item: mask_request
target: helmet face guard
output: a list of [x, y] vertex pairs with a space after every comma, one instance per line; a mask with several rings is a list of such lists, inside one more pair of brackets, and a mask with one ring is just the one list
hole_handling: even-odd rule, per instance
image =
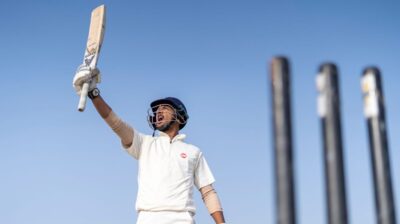
[[[148, 122], [151, 128], [160, 130], [160, 131], [167, 130], [173, 122], [177, 122], [179, 125], [179, 129], [182, 129], [186, 124], [189, 117], [187, 113], [187, 111], [184, 105], [179, 99], [171, 97], [167, 97], [167, 98], [157, 100], [152, 102], [148, 111]], [[157, 111], [160, 105], [166, 105], [172, 108], [174, 112], [173, 117], [173, 118], [168, 124], [163, 126], [164, 127], [158, 128], [156, 127], [157, 117], [156, 118]]]

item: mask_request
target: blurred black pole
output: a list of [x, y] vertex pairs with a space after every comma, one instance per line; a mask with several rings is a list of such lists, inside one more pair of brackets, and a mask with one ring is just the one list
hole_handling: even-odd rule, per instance
[[323, 137], [325, 172], [326, 190], [327, 198], [328, 220], [328, 224], [346, 224], [348, 221], [344, 172], [343, 153], [341, 127], [340, 104], [339, 88], [337, 68], [334, 64], [327, 63], [320, 66], [316, 81], [317, 81], [317, 89], [319, 93], [318, 100], [318, 113], [321, 119]]
[[364, 70], [361, 81], [364, 98], [364, 112], [367, 122], [373, 174], [375, 198], [375, 202], [377, 223], [382, 224], [396, 224], [394, 199], [393, 194], [390, 167], [389, 154], [386, 128], [385, 113], [384, 98], [381, 80], [380, 71], [374, 67], [369, 67]]
[[290, 78], [289, 63], [287, 59], [283, 57], [277, 57], [272, 59], [270, 67], [270, 72], [272, 96], [273, 124], [274, 138], [274, 162], [275, 173], [276, 209], [276, 222], [279, 224], [296, 224], [294, 184], [292, 146], [291, 113], [290, 84]]

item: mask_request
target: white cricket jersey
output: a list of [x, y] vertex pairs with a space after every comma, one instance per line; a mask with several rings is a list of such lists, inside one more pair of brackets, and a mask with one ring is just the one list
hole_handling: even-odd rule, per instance
[[133, 144], [125, 150], [138, 160], [138, 191], [136, 205], [136, 211], [187, 211], [195, 213], [195, 207], [193, 197], [193, 187], [194, 185], [199, 189], [205, 186], [212, 184], [215, 180], [211, 171], [205, 159], [199, 149], [195, 146], [183, 142], [183, 138], [187, 137], [183, 134], [176, 135], [171, 141], [167, 134], [160, 132], [160, 136], [153, 137], [149, 135], [145, 135], [134, 130]]

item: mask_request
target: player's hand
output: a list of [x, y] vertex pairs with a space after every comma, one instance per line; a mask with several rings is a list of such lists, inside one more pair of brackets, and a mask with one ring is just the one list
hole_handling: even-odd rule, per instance
[[80, 65], [82, 66], [79, 66], [75, 75], [73, 79], [73, 86], [77, 94], [80, 95], [81, 93], [82, 87], [84, 83], [88, 82], [89, 84], [89, 91], [93, 90], [100, 81], [101, 79], [101, 75], [99, 69], [95, 68], [96, 69], [91, 69], [90, 67], [85, 65]]

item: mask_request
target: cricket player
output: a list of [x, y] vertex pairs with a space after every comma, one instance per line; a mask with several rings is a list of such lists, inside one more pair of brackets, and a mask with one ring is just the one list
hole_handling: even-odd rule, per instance
[[[136, 203], [136, 209], [138, 213], [137, 224], [195, 224], [194, 217], [196, 210], [193, 197], [193, 185], [199, 190], [205, 204], [215, 223], [220, 224], [225, 222], [219, 198], [213, 186], [215, 179], [201, 151], [195, 146], [184, 142], [185, 135], [178, 132], [187, 124], [189, 116], [183, 103], [179, 100], [172, 97], [156, 100], [150, 104], [148, 112], [148, 122], [154, 131], [153, 136], [140, 133], [122, 120], [102, 98], [96, 85], [100, 79], [100, 73], [98, 69], [92, 69], [81, 66], [78, 70], [73, 80], [73, 86], [79, 96], [84, 82], [90, 82], [88, 95], [100, 115], [121, 140], [122, 147], [133, 157], [138, 161], [138, 191]], [[154, 136], [157, 130], [158, 135]]]

